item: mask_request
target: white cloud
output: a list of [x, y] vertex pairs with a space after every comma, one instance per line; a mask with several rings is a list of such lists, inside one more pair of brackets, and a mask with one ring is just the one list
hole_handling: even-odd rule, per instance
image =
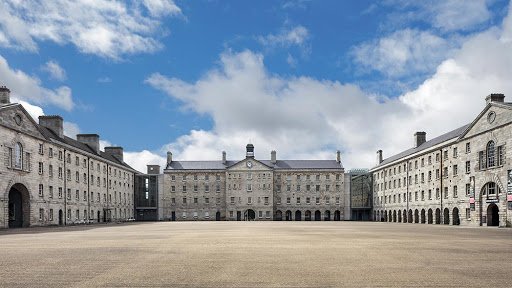
[[53, 79], [57, 80], [62, 81], [66, 80], [67, 76], [66, 77], [66, 72], [56, 61], [52, 60], [50, 60], [41, 67], [42, 70], [47, 72], [50, 76]]
[[180, 9], [170, 0], [146, 0], [142, 2], [128, 3], [121, 1], [107, 1], [103, 0], [83, 1], [67, 1], [63, 0], [49, 1], [23, 1], [9, 0], [0, 3], [0, 45], [21, 50], [26, 50], [34, 52], [38, 50], [37, 42], [46, 41], [51, 41], [61, 45], [72, 44], [81, 52], [87, 54], [93, 54], [108, 58], [117, 59], [126, 54], [145, 53], [153, 52], [163, 47], [156, 37], [167, 34], [161, 29], [163, 17], [180, 14]]
[[267, 72], [263, 63], [263, 56], [249, 51], [234, 54], [226, 53], [221, 56], [220, 67], [211, 70], [196, 82], [190, 83], [156, 73], [147, 78], [146, 83], [183, 102], [184, 107], [197, 113], [209, 115], [215, 121], [212, 130], [193, 130], [163, 148], [174, 152], [174, 158], [183, 160], [220, 159], [222, 150], [227, 150], [229, 159], [239, 159], [243, 157], [245, 144], [251, 141], [256, 147], [256, 157], [269, 159], [269, 150], [277, 149], [279, 159], [304, 158], [334, 159], [336, 149], [341, 149], [345, 167], [372, 167], [375, 163], [375, 151], [382, 148], [386, 157], [412, 147], [413, 132], [426, 131], [429, 139], [471, 122], [485, 105], [485, 96], [494, 92], [502, 92], [512, 98], [512, 43], [508, 35], [512, 28], [510, 12], [502, 27], [495, 27], [466, 39], [453, 56], [442, 61], [432, 76], [416, 88], [394, 99], [366, 93], [354, 85], [305, 77], [280, 77]]
[[271, 34], [264, 36], [260, 36], [256, 38], [262, 45], [270, 47], [280, 46], [283, 47], [288, 47], [293, 45], [300, 46], [304, 45], [307, 40], [308, 40], [309, 36], [309, 31], [305, 27], [298, 25], [300, 26], [292, 27], [287, 29], [283, 29], [277, 34]]
[[139, 172], [146, 173], [147, 169], [147, 165], [160, 165], [162, 170], [165, 168], [166, 162], [166, 158], [165, 158], [147, 150], [144, 150], [139, 152], [124, 152], [124, 161], [133, 168]]
[[109, 77], [100, 77], [102, 78], [98, 78], [97, 81], [99, 83], [111, 83], [112, 81], [113, 80]]
[[79, 134], [80, 134], [80, 130], [79, 126], [75, 123], [64, 121], [63, 126], [63, 134], [71, 138], [76, 139], [76, 135]]
[[473, 0], [469, 1], [459, 0], [427, 1], [403, 0], [389, 0], [384, 2], [384, 5], [390, 6], [400, 11], [397, 13], [391, 13], [390, 18], [391, 22], [395, 22], [422, 21], [443, 32], [466, 31], [470, 31], [489, 21], [491, 17], [491, 13], [488, 8], [488, 4], [492, 1], [484, 0]]
[[448, 56], [452, 55], [459, 45], [460, 39], [454, 38], [447, 40], [433, 34], [427, 31], [422, 31], [407, 29], [403, 29], [395, 32], [379, 39], [366, 42], [357, 46], [352, 49], [351, 54], [357, 64], [361, 65], [363, 69], [369, 69], [378, 71], [388, 76], [394, 77], [409, 76], [413, 74], [435, 71], [436, 67]]
[[34, 76], [30, 76], [20, 70], [11, 69], [8, 64], [5, 58], [0, 55], [0, 80], [2, 81], [1, 85], [6, 85], [11, 91], [11, 97], [40, 105], [50, 104], [59, 107], [68, 111], [72, 110], [75, 105], [72, 98], [72, 93], [70, 87], [64, 86], [55, 89], [51, 89], [43, 87], [40, 80]]

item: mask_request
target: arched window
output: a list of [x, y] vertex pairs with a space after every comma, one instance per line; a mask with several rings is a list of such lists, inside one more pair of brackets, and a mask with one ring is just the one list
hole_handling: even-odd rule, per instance
[[14, 167], [18, 169], [22, 169], [23, 157], [23, 148], [21, 144], [22, 143], [17, 142], [15, 145], [14, 152], [15, 150], [14, 157]]
[[494, 141], [489, 141], [487, 145], [487, 151], [486, 149], [487, 159], [487, 167], [494, 167], [495, 165], [495, 145]]

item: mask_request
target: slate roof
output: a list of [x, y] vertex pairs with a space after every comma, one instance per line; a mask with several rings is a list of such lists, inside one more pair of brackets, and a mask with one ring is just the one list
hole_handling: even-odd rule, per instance
[[[265, 165], [277, 170], [282, 169], [342, 169], [343, 167], [341, 164], [334, 160], [277, 160], [276, 164], [272, 164], [270, 160], [257, 160]], [[166, 170], [224, 170], [240, 162], [242, 160], [236, 161], [228, 161], [224, 164], [220, 161], [174, 161], [167, 165]]]
[[115, 156], [104, 152], [100, 150], [99, 154], [92, 148], [88, 145], [80, 142], [72, 138], [65, 136], [62, 138], [60, 137], [51, 130], [43, 126], [39, 125], [37, 126], [45, 138], [49, 139], [53, 139], [57, 141], [68, 145], [83, 151], [89, 153], [96, 155], [104, 159], [125, 167], [132, 170], [137, 171], [123, 161], [122, 161]]
[[426, 142], [415, 148], [411, 148], [388, 158], [384, 159], [382, 163], [378, 165], [371, 169], [372, 170], [390, 163], [396, 160], [413, 154], [427, 149], [435, 146], [441, 143], [451, 139], [456, 138], [463, 134], [470, 124], [468, 124], [451, 131], [434, 138]]

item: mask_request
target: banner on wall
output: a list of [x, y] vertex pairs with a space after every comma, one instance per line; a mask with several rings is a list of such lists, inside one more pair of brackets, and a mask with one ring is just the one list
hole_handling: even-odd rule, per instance
[[512, 193], [512, 170], [508, 170], [507, 185], [507, 194], [511, 195]]

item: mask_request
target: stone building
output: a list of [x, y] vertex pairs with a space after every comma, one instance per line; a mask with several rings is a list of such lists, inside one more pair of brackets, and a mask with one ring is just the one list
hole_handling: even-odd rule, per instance
[[259, 160], [254, 158], [254, 145], [248, 144], [246, 148], [246, 157], [242, 160], [232, 161], [226, 159], [226, 153], [222, 152], [222, 160], [214, 161], [173, 161], [171, 152], [168, 153], [167, 166], [163, 171], [162, 204], [162, 219], [176, 221], [205, 220], [229, 220], [233, 221], [250, 220], [266, 221], [275, 220], [295, 220], [299, 221], [344, 220], [344, 172], [338, 151], [336, 160], [277, 160], [276, 151], [271, 151], [271, 160]]
[[78, 134], [76, 140], [63, 135], [63, 119], [59, 116], [40, 116], [37, 124], [21, 104], [10, 103], [10, 90], [5, 87], [0, 87], [0, 166], [0, 228], [57, 225], [124, 220], [133, 217], [134, 175], [136, 171], [123, 162], [123, 147], [106, 147], [104, 152], [100, 150], [98, 134]]
[[374, 219], [378, 221], [481, 226], [509, 226], [512, 220], [512, 160], [512, 149], [512, 103], [504, 102], [504, 94], [492, 94], [486, 97], [486, 105], [479, 115], [469, 124], [427, 141], [425, 132], [414, 133], [414, 147], [383, 160], [381, 149], [377, 153], [377, 166], [371, 169], [374, 182]]

